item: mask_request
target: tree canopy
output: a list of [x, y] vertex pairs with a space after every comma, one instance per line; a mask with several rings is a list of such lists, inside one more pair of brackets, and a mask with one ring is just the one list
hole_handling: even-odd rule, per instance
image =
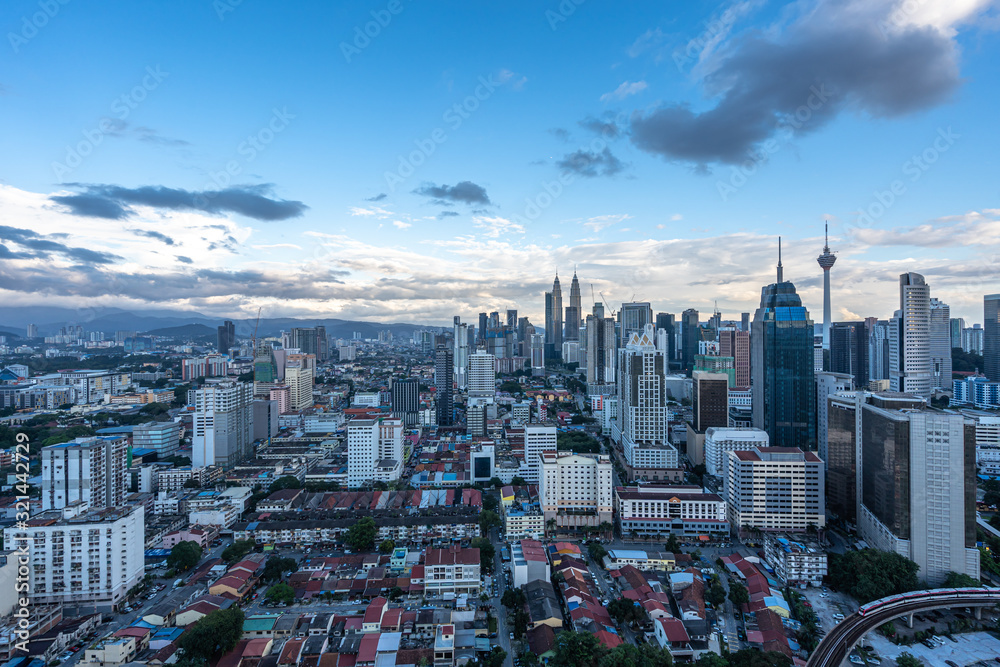
[[897, 658], [895, 662], [898, 667], [923, 667], [923, 663], [913, 655], [907, 652], [902, 652]]
[[229, 546], [222, 552], [221, 556], [223, 560], [230, 564], [236, 563], [248, 554], [254, 549], [255, 542], [251, 540], [236, 540], [233, 544]]
[[171, 551], [167, 558], [167, 566], [172, 569], [179, 572], [188, 570], [196, 566], [200, 560], [202, 553], [202, 549], [195, 541], [183, 541], [172, 547]]
[[277, 479], [269, 485], [268, 490], [269, 493], [273, 493], [277, 491], [288, 489], [298, 489], [302, 487], [301, 482], [296, 477], [288, 475], [289, 476], [283, 476]]
[[241, 608], [233, 606], [228, 609], [211, 612], [198, 621], [181, 636], [179, 645], [185, 651], [185, 656], [194, 659], [201, 659], [208, 662], [214, 662], [233, 649], [242, 636], [245, 617]]
[[286, 572], [295, 572], [298, 568], [298, 564], [294, 559], [285, 557], [275, 556], [271, 556], [267, 561], [261, 578], [266, 581], [280, 581]]
[[867, 549], [860, 551], [850, 551], [842, 555], [833, 553], [829, 554], [829, 581], [834, 589], [846, 592], [863, 604], [887, 596], [911, 591], [918, 588], [917, 572], [919, 568], [917, 564], [894, 552], [887, 552], [874, 549]]
[[730, 584], [728, 599], [738, 608], [750, 601], [749, 593], [745, 585], [739, 582], [734, 582]]
[[265, 599], [270, 602], [275, 603], [283, 602], [286, 604], [294, 603], [295, 595], [294, 589], [288, 584], [283, 582], [279, 582], [268, 589], [265, 595]]
[[375, 539], [377, 535], [377, 527], [373, 517], [363, 517], [348, 529], [345, 539], [346, 544], [354, 551], [371, 551], [374, 547]]

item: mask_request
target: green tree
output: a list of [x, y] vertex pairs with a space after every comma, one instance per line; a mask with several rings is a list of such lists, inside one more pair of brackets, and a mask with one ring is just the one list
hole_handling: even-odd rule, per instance
[[485, 492], [482, 494], [483, 508], [485, 510], [496, 512], [499, 510], [499, 499], [492, 493]]
[[290, 476], [283, 476], [277, 479], [269, 485], [268, 492], [271, 493], [287, 489], [298, 489], [302, 487], [301, 482], [296, 477], [288, 475]]
[[673, 667], [673, 659], [669, 651], [649, 643], [639, 646], [629, 643], [623, 643], [600, 658], [598, 667]]
[[197, 479], [192, 477], [186, 480], [183, 485], [184, 488], [200, 488], [200, 484]]
[[199, 620], [182, 635], [179, 642], [186, 658], [203, 660], [207, 662], [214, 662], [233, 649], [239, 641], [243, 634], [244, 612], [239, 607], [233, 606], [228, 609], [211, 612]]
[[527, 626], [530, 621], [530, 617], [527, 611], [522, 607], [521, 607], [514, 610], [513, 617], [513, 631], [516, 639], [521, 639], [527, 631]]
[[549, 667], [598, 667], [601, 660], [608, 651], [594, 634], [570, 631], [564, 631], [557, 636], [554, 655], [549, 662]]
[[345, 539], [346, 544], [354, 551], [371, 551], [374, 547], [374, 543], [378, 531], [373, 517], [363, 517], [348, 529]]
[[265, 594], [265, 598], [268, 602], [275, 603], [293, 604], [295, 597], [295, 591], [288, 583], [280, 582], [270, 587]]
[[510, 610], [512, 610], [523, 607], [526, 602], [526, 598], [524, 592], [519, 588], [508, 588], [501, 598], [501, 604]]
[[923, 667], [923, 663], [911, 654], [907, 652], [904, 652], [898, 656], [895, 662], [897, 667]]
[[489, 539], [484, 537], [477, 537], [471, 541], [470, 546], [480, 549], [481, 570], [487, 574], [492, 574], [495, 570], [495, 547]]
[[389, 539], [385, 539], [379, 544], [378, 549], [381, 554], [391, 554], [395, 548], [395, 544], [393, 540]]
[[726, 592], [724, 587], [718, 577], [713, 577], [710, 585], [705, 594], [705, 599], [714, 607], [718, 607], [723, 604], [726, 598]]
[[829, 554], [829, 581], [833, 588], [850, 594], [860, 602], [864, 603], [884, 597], [918, 589], [917, 564], [894, 552], [887, 552], [874, 549], [866, 549], [861, 551], [850, 551], [842, 555], [833, 553]]
[[751, 600], [746, 586], [739, 582], [733, 582], [730, 586], [728, 597], [737, 609], [741, 608], [741, 605], [746, 604]]
[[388, 599], [391, 601], [395, 601], [401, 598], [405, 594], [401, 587], [397, 586], [393, 586], [390, 590], [388, 594]]
[[756, 649], [744, 649], [730, 655], [728, 661], [730, 667], [791, 667], [793, 661], [783, 654], [776, 651], [763, 652]]
[[637, 622], [641, 622], [645, 616], [640, 607], [637, 607], [634, 602], [625, 598], [618, 598], [611, 601], [607, 607], [609, 613], [619, 624], [631, 624]]
[[294, 559], [285, 557], [275, 556], [271, 556], [267, 561], [262, 575], [262, 579], [269, 582], [276, 581], [280, 581], [286, 572], [295, 572], [298, 568], [298, 563]]
[[195, 541], [183, 541], [172, 547], [171, 551], [167, 558], [167, 566], [178, 572], [185, 571], [196, 566], [200, 560], [202, 553], [202, 549]]
[[480, 514], [480, 526], [482, 535], [487, 535], [493, 527], [500, 528], [503, 524], [501, 518], [495, 511], [483, 510]]
[[704, 654], [694, 663], [695, 667], [728, 667], [729, 664], [727, 660], [721, 656], [713, 652]]
[[598, 563], [603, 562], [604, 557], [608, 555], [606, 548], [598, 542], [592, 542], [587, 545], [588, 554], [592, 560]]
[[513, 486], [527, 486], [527, 483], [523, 477], [513, 476], [511, 484]]
[[982, 586], [980, 581], [964, 573], [949, 571], [946, 575], [943, 585], [946, 588], [955, 588], [978, 587]]
[[997, 506], [1000, 502], [1000, 481], [991, 478], [983, 481], [982, 486], [984, 493], [983, 503], [988, 506]]
[[221, 556], [223, 560], [230, 564], [236, 563], [242, 559], [253, 550], [255, 546], [255, 542], [251, 540], [236, 540], [233, 544], [229, 546], [222, 552]]
[[672, 533], [669, 536], [665, 545], [665, 550], [672, 553], [676, 553], [681, 552], [681, 545], [676, 535]]

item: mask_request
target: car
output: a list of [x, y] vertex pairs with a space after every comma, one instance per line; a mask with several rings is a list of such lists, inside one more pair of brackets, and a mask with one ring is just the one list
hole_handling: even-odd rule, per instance
[[850, 662], [853, 664], [865, 665], [866, 664], [863, 658], [853, 653], [849, 658]]
[[514, 634], [515, 633], [511, 632], [509, 634], [509, 639], [512, 640], [514, 639]]

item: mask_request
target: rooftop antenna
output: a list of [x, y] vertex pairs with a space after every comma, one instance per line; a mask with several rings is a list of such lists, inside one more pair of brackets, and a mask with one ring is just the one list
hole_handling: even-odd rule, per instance
[[782, 284], [783, 280], [783, 269], [781, 259], [781, 238], [779, 235], [778, 244], [778, 253], [777, 276], [777, 282]]

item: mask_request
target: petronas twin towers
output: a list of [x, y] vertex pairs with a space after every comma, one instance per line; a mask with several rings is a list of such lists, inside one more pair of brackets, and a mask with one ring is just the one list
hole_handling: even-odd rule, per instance
[[560, 358], [562, 353], [562, 345], [564, 341], [579, 341], [579, 333], [582, 316], [582, 308], [580, 287], [577, 275], [574, 270], [570, 291], [570, 300], [569, 305], [565, 310], [565, 321], [562, 300], [561, 284], [557, 273], [554, 280], [552, 291], [545, 293], [545, 330], [546, 358]]

